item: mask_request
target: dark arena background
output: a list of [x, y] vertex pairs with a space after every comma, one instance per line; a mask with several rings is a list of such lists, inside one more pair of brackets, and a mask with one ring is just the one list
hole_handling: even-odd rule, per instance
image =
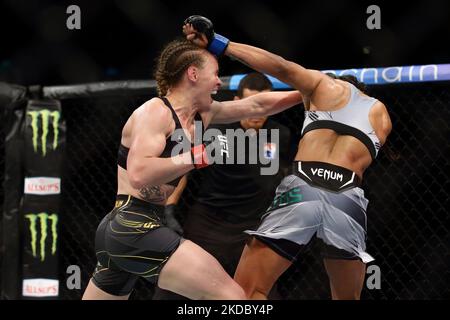
[[[203, 14], [214, 22], [216, 31], [236, 41], [261, 47], [310, 68], [342, 74], [354, 74], [369, 86], [370, 94], [386, 104], [393, 122], [393, 130], [389, 139], [391, 152], [382, 152], [365, 174], [364, 189], [369, 201], [367, 250], [376, 260], [369, 264], [361, 299], [370, 300], [450, 300], [450, 223], [449, 219], [450, 125], [450, 3], [446, 1], [407, 2], [399, 6], [356, 1], [240, 1], [179, 3], [158, 0], [104, 1], [43, 1], [5, 0], [0, 3], [0, 182], [0, 279], [1, 299], [80, 299], [95, 267], [94, 236], [100, 220], [113, 208], [117, 186], [117, 154], [123, 125], [135, 108], [156, 95], [156, 84], [153, 79], [154, 61], [164, 44], [181, 35], [182, 21], [191, 14]], [[281, 298], [288, 300], [330, 299], [328, 280], [316, 244], [312, 243], [299, 262], [283, 274], [278, 284]], [[224, 57], [219, 60], [223, 87], [216, 96], [217, 100], [232, 99], [239, 79], [251, 69]], [[272, 117], [289, 128], [294, 138], [298, 141], [303, 120], [303, 106], [297, 106]], [[177, 209], [179, 219], [183, 222], [183, 213], [191, 205], [202, 182], [194, 171]], [[130, 299], [151, 299], [154, 287], [140, 280]], [[81, 15], [80, 28], [70, 30], [66, 24], [70, 14], [66, 10], [71, 5], [78, 5]], [[369, 28], [367, 7], [378, 4], [381, 13], [380, 28]], [[78, 271], [81, 276], [79, 286], [68, 278]], [[284, 84], [272, 78], [276, 90], [288, 89]], [[371, 281], [372, 272], [379, 272], [381, 281], [377, 284]]]

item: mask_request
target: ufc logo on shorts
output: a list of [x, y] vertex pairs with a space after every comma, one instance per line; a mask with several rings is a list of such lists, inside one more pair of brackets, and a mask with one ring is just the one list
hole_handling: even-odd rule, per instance
[[216, 136], [218, 137], [219, 143], [221, 148], [220, 151], [221, 156], [226, 155], [227, 159], [229, 156], [228, 145], [228, 141], [226, 136], [220, 135]]

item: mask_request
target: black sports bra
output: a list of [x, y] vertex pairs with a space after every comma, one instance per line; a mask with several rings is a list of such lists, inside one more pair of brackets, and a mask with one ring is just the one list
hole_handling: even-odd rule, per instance
[[[165, 148], [160, 156], [162, 158], [167, 158], [172, 156], [172, 150], [176, 145], [182, 141], [187, 138], [184, 133], [182, 130], [175, 130], [178, 129], [182, 129], [180, 121], [169, 101], [164, 97], [161, 98], [167, 107], [171, 110], [172, 114], [175, 124], [175, 128], [174, 132], [183, 132], [183, 134], [175, 139], [171, 139], [173, 134], [167, 137], [166, 142]], [[121, 167], [126, 170], [127, 168], [127, 159], [129, 151], [129, 148], [125, 147], [124, 145], [120, 144], [118, 152], [118, 159], [117, 164]], [[166, 183], [173, 186], [177, 186], [182, 176], [180, 176], [174, 180]], [[195, 116], [195, 121], [202, 121], [201, 115], [197, 113]], [[202, 126], [202, 135], [204, 132], [204, 126]]]

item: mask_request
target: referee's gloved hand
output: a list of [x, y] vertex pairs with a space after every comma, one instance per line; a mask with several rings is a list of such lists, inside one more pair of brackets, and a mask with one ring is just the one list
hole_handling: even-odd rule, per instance
[[193, 15], [185, 19], [183, 27], [183, 32], [186, 36], [186, 38], [202, 48], [206, 48], [208, 51], [217, 56], [221, 56], [225, 51], [229, 43], [229, 39], [226, 38], [214, 32], [213, 23], [208, 18], [198, 15]]
[[166, 205], [164, 210], [164, 214], [167, 226], [176, 232], [181, 236], [183, 235], [183, 229], [175, 216], [176, 205], [174, 204], [169, 204], [171, 205]]

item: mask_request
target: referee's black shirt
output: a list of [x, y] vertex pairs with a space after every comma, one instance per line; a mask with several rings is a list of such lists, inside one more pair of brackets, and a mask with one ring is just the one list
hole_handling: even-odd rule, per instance
[[[245, 164], [222, 164], [215, 164], [200, 170], [200, 188], [196, 202], [213, 208], [211, 212], [222, 215], [222, 219], [239, 222], [259, 219], [272, 201], [277, 186], [284, 176], [284, 168], [288, 167], [293, 157], [294, 151], [290, 139], [290, 132], [288, 128], [268, 118], [262, 129], [267, 129], [267, 141], [263, 141], [264, 155], [266, 159], [272, 157], [279, 157], [279, 169], [275, 175], [261, 175], [260, 167], [270, 167], [270, 163], [265, 165], [261, 164], [259, 157], [260, 136], [256, 133], [258, 153], [256, 164], [249, 164], [249, 152], [256, 149], [249, 146], [249, 139], [245, 139]], [[224, 136], [227, 129], [240, 129], [245, 130], [239, 122], [228, 124], [216, 124], [209, 127], [219, 129]], [[279, 129], [279, 142], [272, 136], [272, 129]]]

